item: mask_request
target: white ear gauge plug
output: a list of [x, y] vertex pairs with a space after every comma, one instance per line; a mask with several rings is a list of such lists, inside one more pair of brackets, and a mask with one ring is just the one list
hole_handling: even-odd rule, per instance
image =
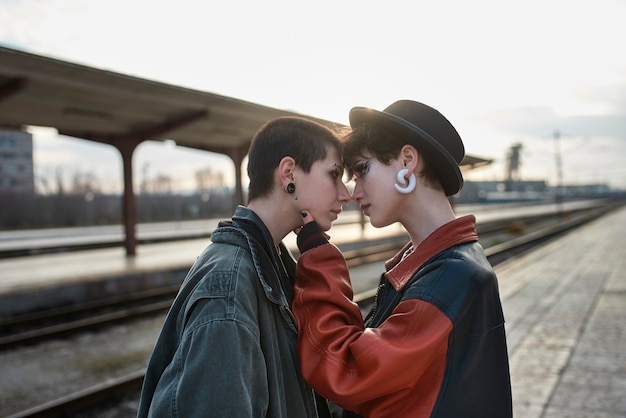
[[397, 174], [397, 182], [399, 183], [394, 184], [397, 191], [403, 194], [407, 194], [411, 192], [415, 189], [416, 183], [416, 177], [413, 172], [409, 178], [408, 185], [405, 177], [408, 172], [408, 168], [404, 168], [399, 170]]

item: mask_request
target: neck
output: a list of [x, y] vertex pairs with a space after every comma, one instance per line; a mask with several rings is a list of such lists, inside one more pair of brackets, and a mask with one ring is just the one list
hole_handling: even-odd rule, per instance
[[442, 226], [456, 219], [454, 212], [446, 196], [442, 192], [427, 188], [423, 188], [419, 193], [415, 193], [415, 198], [410, 200], [409, 209], [404, 211], [405, 214], [400, 221], [409, 234], [413, 247], [417, 246], [436, 230]]
[[[301, 222], [301, 220], [294, 216], [287, 210], [289, 206], [285, 204], [281, 204], [280, 199], [269, 198], [262, 198], [249, 202], [247, 207], [256, 213], [263, 222], [269, 231], [276, 246], [284, 239], [286, 235], [292, 231], [298, 226], [297, 222]], [[293, 222], [287, 221], [293, 217]]]

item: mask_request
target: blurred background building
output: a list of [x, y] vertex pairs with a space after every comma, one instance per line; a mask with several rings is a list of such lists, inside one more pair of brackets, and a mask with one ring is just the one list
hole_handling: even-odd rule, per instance
[[0, 130], [0, 192], [34, 194], [33, 146], [32, 135], [28, 132], [12, 130]]

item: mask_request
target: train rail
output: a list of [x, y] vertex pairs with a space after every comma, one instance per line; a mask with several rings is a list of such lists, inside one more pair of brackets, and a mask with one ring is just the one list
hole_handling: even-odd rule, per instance
[[[590, 210], [582, 211], [564, 218], [554, 219], [539, 218], [525, 221], [524, 225], [508, 223], [483, 231], [481, 237], [488, 258], [494, 266], [510, 258], [537, 247], [543, 243], [601, 216], [615, 208], [617, 206], [606, 206]], [[90, 416], [89, 408], [115, 408], [106, 404], [113, 404], [119, 399], [130, 394], [136, 397], [143, 381], [144, 371], [142, 370], [36, 407], [13, 416], [13, 418], [22, 417], [45, 417]], [[387, 259], [396, 252], [407, 239], [391, 240], [370, 246], [345, 250], [344, 254], [350, 267]], [[354, 300], [364, 309], [373, 302], [376, 289], [372, 289], [355, 295]], [[176, 289], [162, 290], [167, 303], [171, 304], [172, 294], [166, 294]], [[516, 236], [511, 239], [511, 229], [518, 229]], [[144, 295], [148, 297], [157, 297], [157, 295]], [[95, 325], [83, 325], [90, 328]], [[160, 312], [168, 308], [162, 307]], [[118, 317], [115, 321], [123, 320]], [[501, 238], [504, 233], [506, 238]], [[81, 410], [84, 415], [79, 415]], [[76, 316], [76, 312], [70, 314]]]

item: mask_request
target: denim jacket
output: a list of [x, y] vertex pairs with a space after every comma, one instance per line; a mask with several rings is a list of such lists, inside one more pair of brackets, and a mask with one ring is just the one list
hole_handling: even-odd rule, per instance
[[321, 417], [328, 416], [328, 404], [318, 397], [302, 377], [296, 350], [297, 328], [290, 307], [296, 262], [281, 242], [279, 255], [265, 226], [255, 213], [240, 205], [230, 221], [220, 223], [212, 235], [212, 242], [199, 257], [188, 273], [168, 314], [149, 363], [143, 387], [138, 416], [143, 417]]

